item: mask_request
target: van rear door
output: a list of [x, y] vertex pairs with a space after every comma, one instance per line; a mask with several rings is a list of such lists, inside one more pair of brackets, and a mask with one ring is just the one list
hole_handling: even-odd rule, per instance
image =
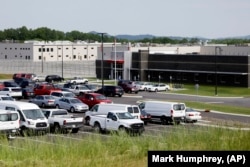
[[171, 111], [172, 116], [175, 117], [184, 117], [185, 115], [185, 108], [186, 108], [184, 103], [175, 103], [177, 104], [173, 104], [173, 111]]
[[0, 131], [7, 132], [16, 132], [17, 128], [18, 130], [20, 125], [19, 122], [20, 118], [18, 112], [14, 111], [0, 111]]

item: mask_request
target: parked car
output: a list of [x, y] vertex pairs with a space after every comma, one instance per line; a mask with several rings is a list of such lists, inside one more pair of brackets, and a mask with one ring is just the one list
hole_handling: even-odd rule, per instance
[[106, 85], [108, 86], [103, 86], [103, 88], [101, 88], [94, 92], [102, 94], [106, 96], [114, 96], [118, 95], [119, 97], [123, 97], [122, 96], [124, 93], [124, 91], [122, 87], [118, 86]]
[[58, 75], [47, 75], [45, 79], [45, 81], [50, 83], [53, 82], [60, 82], [64, 81], [64, 78]]
[[142, 82], [140, 85], [140, 86], [139, 90], [142, 91], [147, 91], [151, 86], [152, 88], [153, 84], [149, 82]]
[[121, 86], [123, 88], [124, 92], [129, 93], [136, 93], [136, 95], [139, 91], [139, 87], [135, 84], [135, 82], [128, 80], [119, 80], [118, 82], [118, 86]]
[[141, 119], [144, 123], [144, 125], [148, 125], [146, 124], [151, 121], [151, 114], [150, 114], [143, 110], [141, 110], [140, 117]]
[[202, 117], [200, 112], [193, 109], [194, 108], [186, 107], [185, 114], [185, 116], [184, 121], [187, 122], [198, 122], [196, 121], [201, 120]]
[[58, 108], [65, 109], [71, 112], [85, 112], [89, 110], [89, 109], [88, 105], [80, 101], [79, 99], [75, 98], [59, 98], [61, 99], [56, 99], [55, 104], [57, 109]]
[[3, 83], [5, 88], [6, 87], [19, 87], [19, 86], [16, 82], [12, 81], [5, 81]]
[[151, 87], [148, 88], [148, 91], [151, 92], [166, 91], [170, 90], [170, 86], [166, 84], [161, 83], [159, 84], [155, 84]]
[[91, 108], [96, 104], [100, 104], [113, 103], [113, 101], [109, 99], [105, 96], [101, 94], [97, 93], [88, 93], [81, 95], [77, 96], [78, 99], [81, 100], [81, 101], [89, 106], [89, 108]]
[[41, 75], [37, 75], [31, 79], [33, 80], [31, 81], [38, 82], [44, 82], [46, 77], [46, 76]]
[[31, 98], [35, 96], [34, 94], [34, 90], [33, 87], [25, 87], [27, 88], [22, 88], [22, 98], [25, 99]]
[[0, 95], [0, 101], [9, 100], [11, 101], [15, 101], [15, 99], [10, 96], [6, 95]]
[[50, 107], [55, 107], [55, 98], [53, 96], [49, 95], [38, 95], [28, 101], [31, 103], [34, 103], [38, 105], [38, 106], [43, 108]]
[[74, 93], [66, 91], [53, 91], [49, 94], [52, 96], [56, 99], [64, 97], [72, 97], [72, 98], [77, 96], [74, 94]]
[[86, 84], [85, 86], [90, 89], [90, 90], [94, 92], [95, 91], [96, 91], [102, 87], [101, 85], [97, 84]]
[[61, 91], [61, 89], [55, 87], [54, 85], [50, 84], [38, 84], [40, 85], [36, 85], [34, 89], [34, 94], [37, 95], [51, 95], [49, 94], [53, 91]]
[[48, 121], [50, 125], [50, 132], [55, 133], [62, 133], [60, 132], [67, 133], [69, 132], [73, 133], [77, 133], [79, 130], [83, 125], [83, 118], [80, 116], [75, 116], [71, 114], [68, 113], [67, 110], [63, 109], [44, 109], [42, 110]]
[[87, 93], [93, 92], [93, 91], [89, 89], [86, 85], [73, 85], [69, 88], [67, 88], [69, 92], [70, 91], [76, 95], [81, 95]]
[[68, 80], [68, 83], [77, 84], [84, 84], [88, 83], [88, 79], [81, 77], [73, 77], [72, 79]]
[[12, 97], [15, 98], [21, 99], [22, 97], [22, 89], [19, 87], [5, 87], [1, 90], [0, 91], [0, 95], [7, 95]]

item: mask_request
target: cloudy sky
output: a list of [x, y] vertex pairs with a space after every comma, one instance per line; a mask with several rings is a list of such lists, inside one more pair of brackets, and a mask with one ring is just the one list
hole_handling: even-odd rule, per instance
[[67, 32], [74, 30], [87, 33], [91, 31], [104, 32], [114, 36], [123, 34], [136, 35], [148, 34], [158, 36], [202, 37], [211, 38], [230, 37], [250, 35], [250, 0], [1, 0], [0, 21], [0, 30], [11, 28], [18, 28], [25, 26], [29, 29], [35, 29], [41, 27], [46, 27], [57, 30]]

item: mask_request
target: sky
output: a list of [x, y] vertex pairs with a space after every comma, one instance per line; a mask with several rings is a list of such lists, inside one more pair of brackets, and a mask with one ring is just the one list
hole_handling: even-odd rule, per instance
[[29, 29], [34, 29], [42, 27], [46, 27], [52, 29], [65, 32], [69, 32], [75, 30], [85, 33], [93, 31], [105, 33], [113, 36], [120, 35], [143, 35], [147, 34], [151, 35], [168, 37], [172, 36], [187, 37], [221, 38], [230, 37], [234, 37], [250, 35], [250, 0], [1, 0], [0, 21], [0, 30], [12, 28], [16, 29], [25, 26]]

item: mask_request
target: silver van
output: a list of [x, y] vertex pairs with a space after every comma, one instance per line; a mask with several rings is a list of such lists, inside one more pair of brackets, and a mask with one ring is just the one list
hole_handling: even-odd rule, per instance
[[97, 104], [92, 107], [91, 110], [87, 111], [84, 118], [86, 126], [87, 125], [89, 125], [90, 116], [93, 115], [105, 115], [109, 112], [113, 110], [121, 110], [130, 112], [135, 118], [140, 119], [140, 110], [138, 106], [137, 105], [121, 104], [114, 103], [110, 104]]
[[172, 102], [154, 101], [145, 101], [140, 103], [139, 103], [138, 107], [139, 105], [140, 110], [144, 111], [151, 115], [151, 120], [153, 121], [160, 122], [163, 124], [180, 124], [180, 122], [184, 119], [185, 115], [185, 110], [186, 108], [185, 103]]

